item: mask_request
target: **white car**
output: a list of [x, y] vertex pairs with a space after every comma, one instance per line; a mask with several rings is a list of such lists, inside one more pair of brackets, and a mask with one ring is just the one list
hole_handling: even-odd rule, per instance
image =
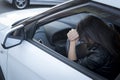
[[6, 0], [7, 2], [11, 4], [16, 8], [21, 9], [25, 8], [29, 5], [56, 5], [65, 1], [68, 1], [66, 0]]
[[[3, 75], [1, 80], [54, 80], [106, 80], [108, 79], [76, 63], [70, 60], [66, 57], [66, 51], [65, 47], [67, 38], [66, 34], [71, 28], [75, 28], [75, 27], [82, 17], [86, 16], [86, 14], [94, 14], [100, 17], [115, 26], [111, 26], [117, 31], [120, 32], [120, 5], [119, 7], [120, 0], [98, 0], [100, 1], [94, 0], [93, 1], [87, 0], [71, 0], [56, 6], [52, 8], [48, 8], [28, 9], [24, 10], [5, 13], [0, 15], [0, 65], [1, 69], [0, 71], [1, 75]], [[116, 80], [120, 80], [119, 75], [116, 79]]]

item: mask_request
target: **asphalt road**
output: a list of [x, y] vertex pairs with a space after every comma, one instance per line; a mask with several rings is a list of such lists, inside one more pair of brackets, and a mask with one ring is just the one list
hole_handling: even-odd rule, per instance
[[11, 5], [7, 3], [3, 0], [0, 0], [0, 14], [6, 12], [15, 10]]

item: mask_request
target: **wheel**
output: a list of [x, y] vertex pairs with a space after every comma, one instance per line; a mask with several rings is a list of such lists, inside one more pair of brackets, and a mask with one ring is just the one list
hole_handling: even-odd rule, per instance
[[27, 7], [29, 3], [29, 0], [13, 0], [13, 6], [18, 9], [23, 9]]

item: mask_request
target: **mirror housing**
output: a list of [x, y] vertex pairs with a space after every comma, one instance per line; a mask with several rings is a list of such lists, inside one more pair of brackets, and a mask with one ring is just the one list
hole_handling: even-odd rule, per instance
[[24, 38], [24, 28], [21, 28], [14, 31], [10, 32], [9, 32], [5, 38], [5, 39], [2, 45], [3, 47], [3, 48], [7, 49], [18, 45], [21, 44]]

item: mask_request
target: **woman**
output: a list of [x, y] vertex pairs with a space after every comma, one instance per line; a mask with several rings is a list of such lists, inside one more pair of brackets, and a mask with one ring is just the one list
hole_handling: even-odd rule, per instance
[[[97, 73], [98, 73], [103, 76], [111, 80], [112, 80], [117, 76], [120, 71], [120, 56], [119, 58], [120, 50], [120, 38], [118, 34], [112, 29], [103, 21], [99, 18], [95, 16], [91, 15], [89, 15], [80, 21], [77, 27], [77, 29], [73, 29], [69, 31], [67, 35], [70, 42], [68, 53], [68, 57], [69, 59], [74, 61], [88, 68]], [[76, 46], [79, 42], [79, 44], [76, 48]]]

